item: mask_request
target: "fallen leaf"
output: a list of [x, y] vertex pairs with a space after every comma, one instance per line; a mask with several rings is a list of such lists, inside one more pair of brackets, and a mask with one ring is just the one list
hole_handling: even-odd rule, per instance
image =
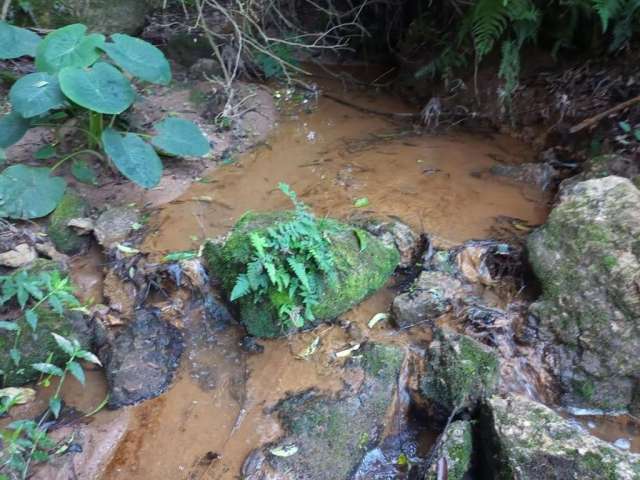
[[36, 391], [30, 388], [23, 388], [7, 387], [9, 388], [0, 389], [0, 398], [6, 398], [13, 399], [13, 402], [17, 404], [25, 404], [31, 402], [35, 399], [36, 395]]
[[385, 313], [376, 313], [371, 319], [368, 323], [368, 328], [372, 328], [379, 322], [388, 318], [389, 318], [389, 314]]
[[271, 449], [270, 453], [275, 456], [284, 458], [289, 457], [297, 453], [299, 449], [296, 445], [290, 444], [292, 445], [285, 445]]
[[135, 254], [140, 253], [140, 250], [121, 244], [117, 244], [116, 248], [123, 253], [131, 255]]
[[349, 356], [355, 351], [356, 351], [360, 348], [361, 344], [356, 344], [356, 345], [341, 351], [335, 353], [336, 358], [341, 358]]
[[357, 208], [363, 208], [369, 206], [369, 200], [367, 197], [363, 197], [355, 200], [354, 205]]
[[318, 335], [305, 350], [296, 356], [296, 357], [300, 358], [305, 359], [312, 355], [316, 352], [318, 347], [320, 343], [320, 338]]

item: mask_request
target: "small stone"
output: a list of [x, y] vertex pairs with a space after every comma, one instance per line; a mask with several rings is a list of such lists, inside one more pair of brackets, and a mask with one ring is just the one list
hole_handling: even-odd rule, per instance
[[619, 438], [613, 443], [615, 447], [619, 448], [623, 450], [629, 450], [631, 446], [631, 443], [629, 439], [625, 438]]
[[106, 248], [112, 248], [125, 240], [139, 219], [139, 215], [137, 211], [131, 208], [125, 207], [109, 208], [99, 216], [95, 224], [94, 232], [99, 243]]

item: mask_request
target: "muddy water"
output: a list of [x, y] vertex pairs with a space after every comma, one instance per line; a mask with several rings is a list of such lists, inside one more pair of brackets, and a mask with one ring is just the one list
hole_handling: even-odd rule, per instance
[[[547, 213], [547, 197], [536, 190], [501, 182], [482, 173], [497, 162], [516, 163], [531, 160], [528, 149], [510, 139], [483, 134], [419, 135], [409, 126], [394, 123], [383, 117], [369, 115], [323, 98], [312, 112], [284, 116], [268, 143], [226, 165], [212, 170], [179, 199], [154, 212], [150, 223], [152, 230], [141, 249], [159, 255], [172, 251], [195, 248], [206, 238], [226, 233], [244, 211], [288, 208], [287, 200], [276, 190], [278, 182], [288, 182], [318, 214], [344, 218], [362, 212], [396, 216], [444, 246], [490, 235], [497, 217], [513, 217], [528, 225], [541, 224]], [[397, 343], [417, 353], [429, 343], [427, 332], [397, 332], [384, 322], [369, 330], [366, 324], [373, 315], [387, 310], [395, 292], [393, 283], [341, 318], [339, 325], [324, 326], [288, 339], [263, 342], [264, 354], [251, 355], [238, 348], [243, 335], [240, 327], [212, 324], [201, 309], [185, 310], [182, 320], [188, 344], [174, 387], [164, 395], [132, 409], [134, 418], [125, 439], [104, 475], [105, 479], [237, 479], [244, 459], [251, 450], [280, 436], [279, 426], [268, 409], [289, 392], [297, 392], [313, 387], [334, 393], [351, 381], [342, 367], [345, 361], [338, 353], [357, 346], [367, 339]], [[349, 93], [349, 100], [384, 111], [406, 111], [406, 107], [390, 98]], [[84, 395], [101, 399], [103, 384], [86, 389]], [[370, 203], [363, 209], [354, 208], [354, 201], [365, 196]]]

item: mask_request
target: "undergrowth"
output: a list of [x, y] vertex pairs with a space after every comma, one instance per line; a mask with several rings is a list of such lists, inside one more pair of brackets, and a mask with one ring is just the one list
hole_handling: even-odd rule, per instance
[[[337, 276], [329, 241], [321, 228], [321, 223], [288, 185], [281, 183], [278, 188], [292, 201], [295, 207], [292, 217], [288, 220], [279, 222], [266, 230], [263, 234], [256, 232], [250, 234], [252, 257], [246, 267], [246, 271], [238, 276], [230, 297], [231, 302], [251, 294], [256, 303], [270, 295], [270, 299], [278, 308], [278, 316], [285, 326], [293, 325], [298, 328], [302, 327], [305, 321], [314, 321], [313, 306], [318, 305], [318, 274], [322, 274], [329, 282], [335, 282]], [[275, 287], [275, 294], [271, 287]]]

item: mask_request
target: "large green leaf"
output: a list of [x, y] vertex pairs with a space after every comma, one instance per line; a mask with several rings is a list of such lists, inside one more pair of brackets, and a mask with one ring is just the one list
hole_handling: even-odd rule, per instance
[[13, 165], [4, 170], [0, 176], [0, 217], [6, 217], [16, 219], [30, 219], [46, 216], [54, 210], [63, 197], [66, 186], [64, 178], [51, 176], [49, 168], [33, 167], [22, 165]]
[[154, 146], [163, 151], [172, 155], [183, 156], [204, 156], [209, 152], [210, 148], [209, 142], [197, 125], [190, 121], [179, 118], [167, 118], [154, 126], [158, 136], [153, 137], [152, 142]]
[[120, 114], [132, 104], [135, 99], [135, 92], [129, 82], [118, 69], [104, 62], [100, 62], [90, 68], [67, 67], [61, 70], [59, 76], [61, 89], [68, 98], [79, 105], [93, 111], [106, 114]]
[[5, 22], [0, 22], [0, 59], [12, 59], [27, 55], [32, 57], [36, 55], [36, 49], [41, 40], [40, 36], [29, 30], [13, 26]]
[[12, 112], [4, 116], [0, 117], [0, 148], [6, 148], [18, 142], [24, 135], [30, 127], [30, 121], [24, 118], [19, 114], [15, 112]]
[[129, 133], [122, 135], [113, 129], [109, 128], [103, 132], [102, 137], [103, 148], [120, 172], [126, 177], [135, 183], [145, 188], [151, 188], [157, 185], [161, 178], [163, 166], [160, 159], [152, 147], [135, 134]]
[[9, 93], [9, 98], [11, 102], [13, 109], [25, 118], [31, 118], [45, 113], [52, 109], [63, 106], [65, 99], [59, 85], [58, 79], [54, 76], [47, 73], [32, 73], [21, 78], [13, 85]]
[[149, 43], [143, 40], [123, 34], [115, 34], [111, 36], [113, 43], [105, 43], [102, 48], [116, 64], [134, 76], [149, 82], [165, 85], [169, 84], [171, 80], [171, 71], [170, 66], [162, 51]]
[[90, 66], [100, 57], [100, 53], [97, 49], [104, 45], [105, 37], [100, 34], [94, 34], [86, 35], [87, 27], [81, 24], [72, 24], [49, 33], [37, 47], [35, 64], [38, 70], [49, 73], [55, 73], [66, 67], [76, 67], [80, 68]]

